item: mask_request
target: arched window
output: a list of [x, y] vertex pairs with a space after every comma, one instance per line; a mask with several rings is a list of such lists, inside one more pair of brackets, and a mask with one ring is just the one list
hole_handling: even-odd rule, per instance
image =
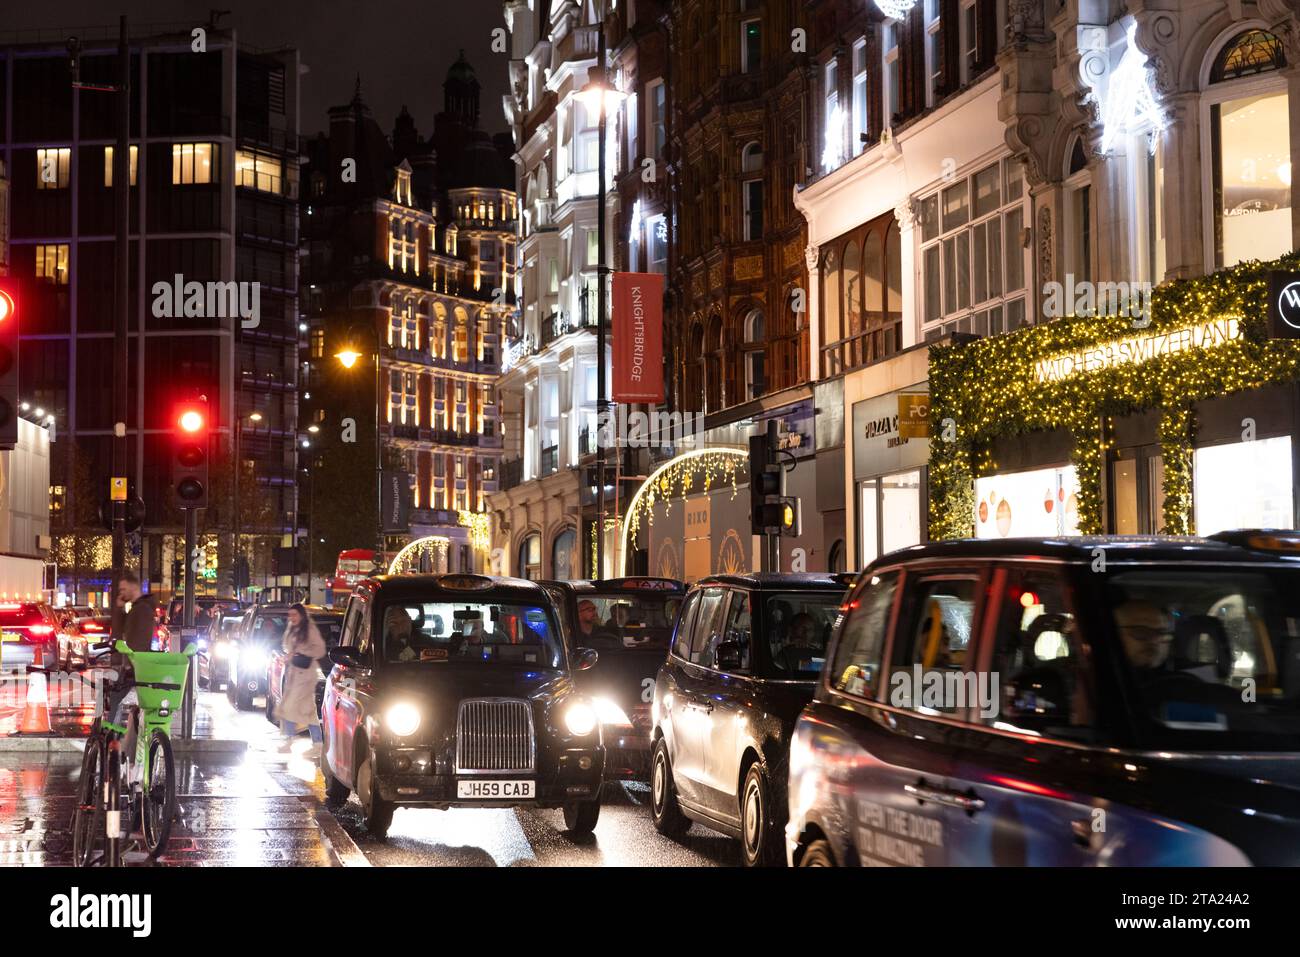
[[1286, 78], [1278, 72], [1286, 63], [1279, 38], [1261, 29], [1249, 29], [1230, 38], [1216, 54], [1203, 98], [1203, 118], [1209, 125], [1211, 196], [1207, 250], [1214, 269], [1226, 268], [1248, 259], [1273, 260], [1292, 249], [1290, 117]]
[[830, 249], [826, 253], [822, 269], [822, 289], [821, 300], [823, 319], [823, 341], [828, 351], [826, 355], [826, 366], [823, 370], [823, 375], [832, 376], [844, 370], [838, 344], [844, 337], [840, 291], [840, 260], [834, 249]]
[[742, 152], [742, 210], [743, 214], [742, 237], [746, 242], [763, 238], [764, 226], [763, 151], [759, 142], [755, 141], [746, 145]]
[[530, 533], [521, 541], [518, 552], [516, 570], [518, 577], [530, 580], [538, 580], [541, 576], [541, 539], [538, 533]]
[[762, 172], [763, 164], [763, 152], [761, 144], [756, 141], [751, 141], [742, 149], [742, 172], [747, 173]]
[[743, 321], [744, 348], [743, 355], [745, 382], [745, 400], [758, 399], [767, 389], [765, 362], [766, 345], [765, 320], [762, 309], [754, 308], [747, 313]]
[[576, 539], [576, 531], [572, 528], [567, 528], [554, 538], [552, 546], [551, 565], [551, 579], [563, 581], [573, 579], [577, 577], [574, 572], [574, 563]]
[[886, 231], [885, 242], [885, 261], [886, 293], [883, 309], [886, 319], [886, 351], [891, 353], [902, 348], [902, 280], [900, 231], [896, 220], [891, 219]]
[[706, 362], [705, 369], [705, 384], [706, 402], [705, 411], [715, 411], [722, 408], [724, 395], [723, 382], [723, 360], [722, 347], [723, 339], [721, 318], [715, 315], [710, 318], [705, 337]]
[[1093, 224], [1091, 205], [1091, 179], [1082, 137], [1076, 134], [1070, 148], [1066, 169], [1064, 217], [1065, 261], [1065, 274], [1074, 276], [1076, 280], [1091, 280]]
[[852, 340], [848, 345], [846, 361], [852, 366], [857, 366], [864, 360], [860, 352], [861, 343], [858, 338], [863, 330], [861, 256], [860, 247], [856, 241], [851, 240], [844, 246], [843, 261], [841, 272], [844, 297], [844, 335]]

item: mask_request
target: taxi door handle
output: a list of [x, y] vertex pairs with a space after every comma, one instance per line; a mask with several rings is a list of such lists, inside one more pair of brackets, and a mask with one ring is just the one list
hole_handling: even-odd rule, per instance
[[919, 803], [929, 802], [960, 809], [971, 815], [985, 808], [985, 801], [977, 797], [972, 787], [965, 792], [928, 786], [923, 778], [914, 785], [904, 785], [904, 791], [917, 799]]
[[691, 703], [686, 705], [686, 709], [697, 710], [707, 714], [712, 712], [714, 710], [714, 706], [712, 702], [707, 702], [703, 703]]

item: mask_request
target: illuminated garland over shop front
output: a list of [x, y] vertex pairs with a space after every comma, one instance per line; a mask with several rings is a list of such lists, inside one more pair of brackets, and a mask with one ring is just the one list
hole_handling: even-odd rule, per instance
[[491, 542], [491, 515], [486, 512], [477, 512], [463, 509], [458, 512], [459, 524], [470, 530], [470, 540], [472, 545], [476, 550], [485, 551], [489, 549]]
[[670, 511], [674, 497], [685, 498], [699, 481], [706, 493], [721, 482], [730, 483], [733, 499], [737, 492], [737, 472], [748, 460], [748, 450], [724, 446], [686, 451], [666, 462], [651, 474], [634, 495], [628, 507], [622, 534], [619, 554], [620, 574], [625, 573], [626, 560], [630, 544], [635, 542], [643, 515], [648, 526], [653, 526], [653, 507], [663, 501], [666, 513]]
[[[1250, 262], [1204, 277], [1165, 284], [1153, 291], [1149, 326], [1139, 327], [1127, 316], [1072, 316], [971, 343], [931, 347], [929, 369], [931, 398], [930, 535], [933, 539], [963, 538], [972, 535], [975, 477], [997, 472], [992, 452], [993, 439], [1036, 431], [1069, 430], [1075, 442], [1071, 459], [1078, 472], [1080, 533], [1099, 534], [1104, 529], [1101, 483], [1115, 418], [1150, 409], [1160, 410], [1158, 440], [1164, 460], [1164, 527], [1170, 534], [1192, 534], [1192, 461], [1195, 427], [1194, 402], [1300, 378], [1300, 342], [1267, 339], [1268, 272], [1300, 270], [1300, 255], [1293, 254], [1271, 263]], [[1097, 362], [1094, 367], [1053, 378], [1042, 374], [1043, 363], [1109, 343], [1197, 327], [1204, 322], [1240, 334], [1203, 347], [1172, 350], [1138, 361]]]

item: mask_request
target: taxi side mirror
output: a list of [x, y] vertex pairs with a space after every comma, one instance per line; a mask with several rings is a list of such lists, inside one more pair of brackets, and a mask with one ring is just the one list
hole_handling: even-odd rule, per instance
[[364, 667], [367, 663], [366, 656], [362, 655], [357, 649], [349, 646], [337, 646], [328, 650], [327, 655], [332, 663], [346, 667]]
[[576, 670], [587, 670], [595, 665], [599, 657], [598, 652], [594, 649], [583, 647], [575, 650], [574, 657], [574, 663]]
[[743, 669], [743, 647], [738, 641], [724, 641], [717, 646], [716, 662], [719, 669], [725, 671], [734, 671]]

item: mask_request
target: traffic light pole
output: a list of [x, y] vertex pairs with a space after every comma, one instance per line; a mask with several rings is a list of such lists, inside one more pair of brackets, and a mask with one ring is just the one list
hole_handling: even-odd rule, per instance
[[[119, 36], [118, 129], [113, 164], [116, 234], [116, 255], [113, 365], [114, 371], [113, 390], [114, 432], [112, 456], [114, 478], [128, 475], [126, 427], [129, 403], [128, 386], [128, 326], [130, 265], [129, 244], [129, 199], [130, 177], [129, 146], [130, 120], [130, 60], [125, 14], [120, 17]], [[112, 555], [114, 594], [125, 567], [126, 529], [126, 501], [112, 500]]]
[[[194, 554], [197, 546], [197, 508], [188, 507], [183, 509], [185, 516], [185, 545], [183, 627], [180, 648], [173, 644], [172, 650], [183, 650], [186, 636], [190, 634], [195, 624], [196, 575]], [[193, 658], [188, 672], [186, 694], [187, 706], [183, 709], [182, 736], [186, 741], [193, 737], [194, 704], [196, 700], [196, 666]]]

